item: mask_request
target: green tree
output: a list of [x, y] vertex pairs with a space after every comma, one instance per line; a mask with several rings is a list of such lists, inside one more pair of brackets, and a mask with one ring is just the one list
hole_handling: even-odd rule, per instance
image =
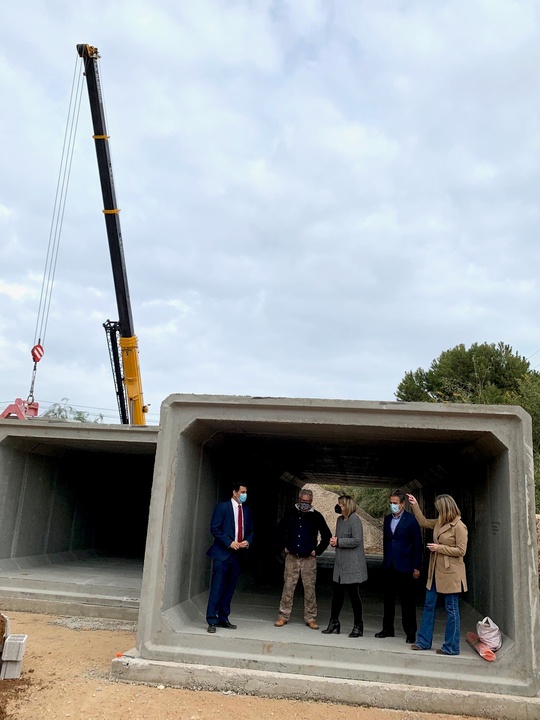
[[420, 369], [407, 372], [398, 386], [396, 398], [403, 401], [456, 402], [491, 404], [509, 404], [519, 390], [520, 382], [531, 372], [529, 362], [523, 357], [513, 352], [510, 346], [501, 342], [497, 344], [476, 343], [467, 348], [462, 344], [444, 352], [432, 362], [428, 370]]
[[68, 398], [62, 398], [61, 402], [52, 404], [42, 415], [41, 417], [52, 418], [57, 419], [62, 421], [83, 422], [87, 423], [91, 422], [96, 423], [101, 423], [103, 420], [103, 415], [99, 414], [93, 418], [91, 418], [89, 413], [75, 408], [68, 404]]
[[476, 343], [467, 348], [462, 344], [445, 351], [432, 362], [428, 370], [419, 368], [415, 371], [408, 371], [398, 386], [396, 396], [398, 400], [413, 402], [460, 402], [467, 403], [520, 405], [531, 415], [535, 474], [536, 511], [540, 513], [540, 374], [531, 368], [527, 359], [514, 352], [509, 345], [499, 342], [498, 344]]

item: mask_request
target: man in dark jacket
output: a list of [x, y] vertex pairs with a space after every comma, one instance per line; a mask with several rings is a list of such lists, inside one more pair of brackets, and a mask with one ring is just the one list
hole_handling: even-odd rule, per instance
[[405, 494], [400, 490], [394, 490], [389, 498], [391, 513], [384, 518], [383, 550], [384, 594], [383, 630], [375, 634], [376, 638], [394, 637], [394, 624], [396, 596], [399, 595], [401, 603], [402, 621], [407, 643], [415, 643], [417, 627], [416, 614], [416, 580], [420, 575], [422, 547], [420, 527], [415, 517], [405, 510]]
[[212, 574], [206, 615], [209, 633], [215, 633], [217, 627], [234, 630], [238, 627], [229, 621], [230, 606], [241, 570], [240, 557], [251, 545], [254, 533], [250, 511], [244, 504], [247, 498], [247, 487], [237, 481], [233, 485], [231, 499], [220, 503], [214, 509], [210, 529], [215, 541], [206, 553], [213, 561]]
[[302, 580], [304, 591], [304, 619], [308, 627], [314, 630], [318, 630], [317, 617], [317, 607], [315, 590], [317, 566], [316, 557], [324, 552], [330, 543], [331, 532], [321, 513], [312, 508], [313, 493], [307, 489], [302, 489], [299, 494], [299, 502], [285, 514], [279, 523], [277, 533], [280, 550], [285, 552], [284, 585], [277, 619], [274, 623], [276, 627], [282, 627], [289, 621], [292, 609], [295, 589], [300, 577]]

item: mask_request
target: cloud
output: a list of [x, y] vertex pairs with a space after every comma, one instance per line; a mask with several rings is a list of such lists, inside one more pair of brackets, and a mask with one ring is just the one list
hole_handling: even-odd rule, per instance
[[30, 297], [33, 299], [37, 298], [37, 293], [36, 289], [25, 285], [13, 283], [8, 283], [0, 278], [0, 293], [9, 297], [10, 299], [18, 301]]
[[[163, 397], [175, 391], [380, 399], [390, 399], [405, 371], [427, 365], [445, 349], [461, 342], [505, 341], [527, 356], [537, 350], [538, 187], [540, 178], [539, 91], [532, 78], [539, 61], [538, 37], [540, 9], [532, 0], [459, 0], [455, 3], [331, 2], [216, 2], [99, 2], [100, 12], [59, 1], [27, 13], [18, 5], [6, 6], [1, 34], [0, 87], [6, 110], [0, 118], [5, 173], [0, 180], [1, 273], [0, 398], [25, 394], [41, 282], [77, 41], [98, 46], [135, 329], [138, 335], [145, 398], [156, 412]], [[83, 96], [44, 358], [38, 372], [38, 391], [50, 401], [68, 397], [72, 405], [115, 407], [102, 322], [117, 314], [87, 98]]]

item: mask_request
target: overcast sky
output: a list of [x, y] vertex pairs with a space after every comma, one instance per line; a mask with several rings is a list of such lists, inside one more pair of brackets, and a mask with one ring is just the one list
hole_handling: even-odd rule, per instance
[[[69, 101], [78, 42], [98, 46], [116, 186], [145, 397], [156, 423], [161, 401], [172, 392], [390, 400], [405, 371], [426, 366], [444, 350], [461, 343], [505, 341], [527, 358], [540, 349], [540, 4], [535, 0], [99, 0], [89, 4], [55, 0], [27, 0], [3, 5], [0, 29], [0, 138], [3, 171], [0, 176], [0, 398], [2, 405], [29, 394], [32, 347]], [[74, 406], [101, 410], [110, 422], [118, 421], [103, 322], [117, 316], [87, 94], [84, 90], [43, 360], [38, 369], [35, 395], [42, 408], [65, 397]]]

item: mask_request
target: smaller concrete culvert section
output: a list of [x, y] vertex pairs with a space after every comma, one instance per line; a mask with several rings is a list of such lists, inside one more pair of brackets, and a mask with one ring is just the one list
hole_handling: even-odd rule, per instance
[[[141, 601], [137, 651], [141, 663], [190, 663], [386, 683], [531, 696], [538, 692], [538, 585], [533, 493], [530, 417], [519, 408], [226, 397], [175, 395], [164, 402], [156, 458]], [[377, 580], [377, 557], [372, 559], [370, 580], [365, 587], [366, 624], [364, 637], [353, 641], [345, 636], [325, 636], [307, 629], [301, 620], [301, 597], [295, 601], [295, 619], [284, 628], [273, 628], [281, 586], [281, 572], [275, 553], [274, 530], [281, 513], [294, 502], [299, 487], [307, 483], [403, 488], [416, 494], [428, 517], [434, 516], [433, 501], [437, 493], [447, 492], [455, 497], [470, 532], [466, 561], [470, 591], [462, 599], [462, 636], [487, 614], [497, 621], [506, 637], [496, 663], [486, 663], [463, 642], [460, 657], [441, 657], [432, 652], [412, 653], [401, 637], [378, 640], [372, 636], [380, 627], [382, 609]], [[215, 503], [230, 496], [230, 483], [236, 478], [245, 483], [257, 533], [232, 608], [238, 630], [207, 635], [204, 617], [211, 566], [204, 553], [210, 544], [209, 522]], [[319, 623], [328, 619], [330, 568], [319, 571]], [[444, 614], [440, 614], [434, 642], [442, 641]]]
[[20, 423], [7, 420], [0, 422], [0, 602], [4, 608], [136, 620], [138, 612], [157, 431], [111, 426], [31, 421]]

